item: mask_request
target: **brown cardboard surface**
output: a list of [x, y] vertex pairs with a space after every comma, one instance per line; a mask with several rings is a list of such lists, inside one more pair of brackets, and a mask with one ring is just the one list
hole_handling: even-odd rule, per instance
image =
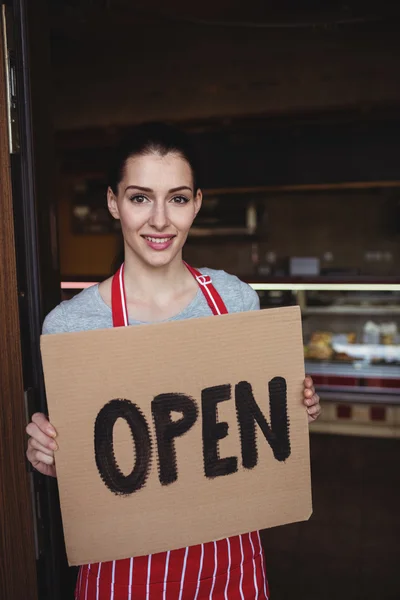
[[[282, 524], [308, 519], [312, 512], [307, 415], [303, 403], [304, 363], [300, 312], [297, 306], [150, 325], [43, 336], [41, 342], [50, 420], [58, 432], [56, 462], [67, 554], [70, 565], [118, 559], [170, 550]], [[142, 488], [127, 495], [111, 492], [100, 475], [95, 456], [95, 424], [99, 411], [113, 399], [128, 399], [139, 408], [147, 423], [151, 442], [151, 461], [148, 475]], [[252, 468], [243, 468], [240, 431], [235, 403], [235, 386], [240, 382], [250, 382], [256, 403], [271, 426], [268, 382], [279, 376], [286, 380], [290, 446], [290, 455], [284, 460], [277, 460], [260, 427], [255, 425], [259, 462]], [[158, 394], [180, 393], [191, 397], [197, 409], [197, 418], [189, 430], [175, 440], [177, 480], [165, 485], [160, 484], [158, 449], [151, 403]], [[208, 435], [210, 428], [203, 432], [202, 389], [231, 384], [231, 399], [217, 403], [217, 420], [228, 424], [228, 435], [217, 442], [219, 458], [237, 457], [237, 471], [222, 476], [206, 477], [203, 456], [203, 434]], [[113, 438], [115, 459], [123, 475], [128, 475], [143, 457], [135, 454], [133, 436], [126, 421], [120, 418], [114, 423]], [[176, 423], [183, 413], [171, 412], [171, 421]], [[104, 440], [97, 429], [97, 440]]]

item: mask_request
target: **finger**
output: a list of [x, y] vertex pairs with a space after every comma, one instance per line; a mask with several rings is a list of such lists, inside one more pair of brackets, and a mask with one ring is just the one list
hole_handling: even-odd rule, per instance
[[315, 416], [320, 413], [321, 409], [319, 404], [315, 405], [314, 405], [308, 408], [307, 409], [308, 414], [311, 416]]
[[35, 423], [42, 432], [51, 437], [56, 437], [56, 431], [43, 413], [36, 413], [32, 415], [32, 422]]
[[[48, 476], [57, 477], [55, 462], [52, 457], [48, 457], [42, 461], [43, 456], [38, 452], [34, 449], [28, 448], [26, 455], [33, 468], [44, 475]], [[52, 462], [52, 464], [46, 464], [48, 463], [43, 461], [46, 460], [51, 459], [47, 462]]]
[[27, 455], [28, 459], [35, 468], [38, 468], [38, 463], [43, 463], [46, 465], [53, 465], [54, 463], [54, 456], [50, 456], [40, 451], [34, 450], [28, 450]]
[[304, 396], [306, 400], [310, 399], [314, 396], [314, 392], [313, 389], [305, 389], [304, 392]]
[[304, 381], [304, 386], [307, 388], [312, 388], [313, 386], [313, 381], [311, 377], [307, 375]]
[[314, 406], [307, 409], [308, 415], [308, 422], [311, 423], [317, 420], [319, 417], [321, 413], [321, 408], [320, 404], [318, 404]]
[[26, 428], [26, 432], [29, 436], [33, 438], [43, 446], [49, 448], [53, 450], [57, 449], [57, 445], [54, 439], [41, 431], [35, 423], [31, 422]]
[[[34, 438], [30, 438], [28, 444], [28, 448], [35, 450], [41, 451], [41, 452], [50, 456], [54, 456], [54, 450], [46, 447], [41, 444], [36, 440]], [[55, 442], [51, 442], [54, 443], [55, 445]]]
[[311, 397], [307, 398], [306, 397], [305, 404], [309, 407], [320, 403], [320, 399], [318, 395], [319, 394], [313, 394]]

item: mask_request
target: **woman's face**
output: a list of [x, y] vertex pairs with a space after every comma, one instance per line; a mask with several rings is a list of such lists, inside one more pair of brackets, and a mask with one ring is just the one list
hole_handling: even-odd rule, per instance
[[146, 264], [157, 267], [167, 265], [173, 261], [175, 257], [180, 256], [190, 228], [200, 208], [202, 199], [201, 192], [193, 189], [193, 176], [189, 164], [178, 153], [169, 153], [164, 156], [154, 153], [144, 155], [139, 155], [129, 158], [125, 165], [124, 176], [118, 187], [117, 197], [109, 187], [107, 194], [109, 210], [113, 217], [120, 220], [125, 244], [125, 252], [133, 253]]

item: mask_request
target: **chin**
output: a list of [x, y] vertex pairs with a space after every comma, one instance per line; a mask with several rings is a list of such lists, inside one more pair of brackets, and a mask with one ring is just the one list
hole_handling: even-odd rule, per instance
[[163, 267], [168, 265], [174, 260], [178, 253], [178, 252], [154, 252], [150, 255], [143, 256], [142, 258], [149, 266], [156, 267]]

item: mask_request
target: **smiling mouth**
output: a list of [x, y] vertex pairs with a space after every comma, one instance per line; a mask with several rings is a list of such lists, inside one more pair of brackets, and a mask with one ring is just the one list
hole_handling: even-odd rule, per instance
[[143, 236], [142, 237], [146, 240], [152, 243], [160, 244], [164, 244], [169, 242], [176, 236], [172, 235], [171, 236], [163, 237]]

